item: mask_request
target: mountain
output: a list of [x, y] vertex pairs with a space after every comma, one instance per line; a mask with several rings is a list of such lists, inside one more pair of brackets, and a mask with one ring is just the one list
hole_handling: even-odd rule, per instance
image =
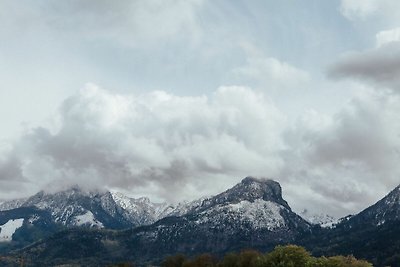
[[399, 185], [387, 195], [376, 203], [368, 208], [359, 213], [358, 215], [353, 217], [346, 221], [345, 225], [343, 226], [353, 228], [360, 227], [373, 226], [377, 226], [382, 225], [389, 222], [395, 222], [400, 221], [400, 185]]
[[42, 191], [28, 198], [9, 201], [0, 204], [0, 211], [11, 210], [22, 207], [35, 207], [36, 209], [49, 212], [54, 222], [69, 227], [83, 226], [88, 227], [114, 229], [121, 229], [150, 224], [169, 215], [170, 212], [179, 213], [179, 211], [174, 207], [165, 203], [152, 203], [149, 199], [144, 197], [136, 199], [128, 197], [118, 192], [109, 192], [85, 191], [76, 186], [53, 194]]
[[40, 210], [47, 211], [50, 213], [54, 222], [69, 227], [78, 226], [82, 226], [99, 228], [122, 229], [132, 226], [131, 222], [122, 216], [123, 211], [115, 202], [110, 192], [89, 192], [81, 190], [79, 187], [73, 187], [66, 190], [50, 194], [42, 191], [26, 199], [19, 207], [34, 207]]
[[164, 203], [151, 203], [148, 198], [142, 198], [136, 199], [127, 197], [122, 194], [114, 192], [91, 192], [85, 191], [76, 186], [56, 193], [46, 193], [42, 191], [28, 198], [15, 200], [6, 202], [0, 205], [0, 253], [23, 247], [33, 242], [47, 237], [63, 229], [78, 227], [88, 228], [125, 229], [137, 226], [150, 224], [161, 218], [165, 217], [174, 208]]
[[22, 198], [18, 199], [7, 201], [0, 203], [0, 211], [9, 210], [21, 207], [23, 204], [27, 199], [28, 198]]
[[140, 263], [157, 261], [168, 255], [178, 253], [195, 254], [205, 252], [212, 252], [218, 254], [250, 247], [265, 250], [271, 249], [278, 244], [290, 243], [304, 235], [310, 234], [312, 228], [310, 224], [292, 211], [288, 204], [282, 197], [280, 184], [272, 180], [265, 180], [247, 177], [234, 187], [218, 195], [201, 200], [185, 207], [187, 213], [182, 216], [171, 216], [160, 220], [151, 225], [144, 226], [122, 231], [113, 231], [74, 229], [58, 233], [47, 239], [38, 242], [26, 248], [20, 252], [28, 260], [36, 264], [73, 263], [72, 257], [87, 266], [104, 264], [110, 261], [134, 260]]
[[0, 211], [0, 251], [7, 251], [25, 246], [33, 242], [49, 236], [63, 229], [74, 227], [96, 228], [123, 229], [134, 226], [132, 222], [123, 216], [125, 211], [118, 206], [109, 192], [87, 192], [82, 190], [77, 187], [73, 187], [66, 190], [51, 194], [42, 191], [26, 199], [22, 199], [3, 203], [2, 208], [6, 210]]
[[154, 223], [154, 222], [167, 216], [175, 210], [175, 207], [166, 203], [155, 203], [151, 202], [149, 198], [145, 197], [137, 198], [131, 198], [124, 195], [118, 192], [111, 192], [112, 197], [116, 204], [123, 210], [123, 214], [124, 218], [130, 221], [132, 225], [136, 226], [147, 225]]
[[335, 218], [332, 216], [327, 214], [319, 213], [312, 213], [305, 209], [300, 214], [300, 216], [310, 223], [314, 225], [318, 225], [323, 228], [330, 228], [335, 227], [337, 223], [338, 224], [340, 220]]
[[[151, 224], [167, 216], [180, 216], [185, 214], [202, 204], [204, 198], [188, 202], [183, 202], [179, 203], [175, 206], [167, 203], [152, 203], [148, 197], [132, 198], [127, 196], [119, 192], [110, 192], [86, 191], [76, 186], [64, 190], [54, 193], [47, 193], [42, 191], [30, 197], [7, 201], [0, 204], [0, 211], [12, 210], [22, 207], [34, 207], [40, 210], [45, 210], [50, 212], [55, 222], [69, 227], [82, 226], [115, 229], [126, 228]], [[112, 217], [119, 222], [110, 223], [104, 222], [105, 216]], [[108, 217], [108, 221], [113, 220]]]
[[333, 229], [323, 229], [314, 232], [314, 234], [298, 242], [307, 247], [316, 255], [352, 254], [357, 257], [367, 259], [376, 266], [389, 266], [396, 267], [400, 266], [400, 190], [400, 186], [398, 186], [383, 198], [373, 205], [353, 216], [348, 216], [340, 220]]
[[[5, 202], [0, 205], [0, 251], [6, 251], [24, 246], [30, 243], [46, 237], [62, 229], [78, 227], [91, 228], [122, 229], [151, 224], [158, 220], [171, 215], [182, 215], [194, 207], [198, 206], [201, 200], [181, 203], [176, 206], [169, 205], [166, 203], [153, 203], [147, 198], [131, 198], [117, 192], [110, 192], [86, 191], [76, 186], [54, 193], [47, 193], [42, 191], [28, 198], [14, 200]], [[32, 218], [35, 218], [34, 224], [31, 224]], [[43, 221], [47, 223], [40, 223]]]
[[[46, 229], [60, 225], [54, 218], [58, 218], [64, 228], [43, 235], [45, 238], [13, 252], [6, 258], [11, 262], [24, 257], [28, 266], [42, 266], [66, 264], [79, 264], [83, 266], [100, 266], [122, 261], [134, 261], [136, 265], [156, 264], [168, 255], [179, 253], [193, 255], [206, 252], [220, 255], [227, 252], [250, 248], [266, 251], [270, 250], [278, 244], [292, 243], [304, 246], [316, 256], [351, 255], [373, 262], [374, 266], [385, 266], [400, 267], [400, 185], [377, 203], [357, 214], [340, 219], [329, 228], [320, 222], [332, 218], [324, 215], [302, 214], [307, 220], [294, 213], [288, 204], [282, 197], [282, 189], [276, 181], [246, 177], [240, 183], [220, 194], [190, 202], [185, 202], [174, 206], [163, 203], [152, 203], [146, 198], [130, 198], [116, 192], [91, 193], [78, 191], [39, 195], [27, 199], [20, 208], [0, 212], [0, 225], [6, 226], [6, 236], [13, 232], [12, 239], [19, 238], [27, 244], [28, 237], [35, 236], [29, 227], [33, 227], [40, 233]], [[76, 222], [76, 217], [86, 214], [89, 209], [94, 218], [103, 224], [104, 228], [96, 227], [77, 227], [69, 228], [68, 222]], [[117, 227], [111, 228], [100, 215], [103, 211], [116, 220], [140, 226], [121, 230]], [[62, 211], [72, 211], [64, 216]], [[29, 224], [35, 218], [37, 223]]]

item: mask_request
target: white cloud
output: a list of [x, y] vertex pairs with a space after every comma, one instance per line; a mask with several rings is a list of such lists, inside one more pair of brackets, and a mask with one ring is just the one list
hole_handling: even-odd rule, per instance
[[309, 79], [307, 72], [296, 68], [289, 64], [278, 60], [275, 58], [249, 58], [246, 65], [235, 69], [233, 73], [245, 76], [247, 78], [253, 79], [259, 82], [264, 86], [277, 89], [292, 88], [299, 85], [299, 83], [303, 83], [308, 81]]
[[258, 86], [271, 90], [294, 89], [292, 88], [299, 89], [299, 85], [303, 85], [310, 80], [309, 74], [305, 71], [294, 66], [286, 62], [281, 61], [273, 57], [266, 57], [259, 49], [248, 43], [242, 43], [241, 46], [246, 55], [246, 63], [242, 66], [234, 68], [232, 72], [234, 75], [238, 75], [246, 80], [253, 82]]
[[350, 19], [359, 18], [364, 18], [376, 12], [379, 7], [380, 3], [380, 2], [384, 2], [386, 1], [374, 0], [365, 0], [361, 1], [357, 0], [342, 0], [341, 3], [340, 10], [344, 16]]
[[400, 22], [400, 19], [398, 15], [398, 11], [400, 8], [400, 2], [396, 0], [341, 0], [340, 10], [343, 16], [350, 20], [355, 21], [367, 22], [368, 20], [373, 21], [370, 27], [373, 27], [380, 24], [380, 27], [389, 28], [398, 26]]
[[245, 87], [220, 87], [210, 96], [182, 97], [159, 91], [138, 95], [120, 95], [101, 89], [94, 85], [89, 85], [78, 93], [65, 100], [59, 110], [59, 126], [55, 129], [37, 127], [32, 129], [10, 147], [3, 149], [0, 160], [0, 192], [3, 197], [15, 196], [18, 191], [31, 194], [40, 189], [56, 190], [74, 183], [86, 188], [103, 187], [126, 191], [137, 196], [148, 195], [154, 199], [171, 201], [194, 198], [219, 192], [231, 186], [247, 175], [275, 178], [282, 183], [285, 197], [297, 212], [305, 208], [340, 215], [357, 211], [376, 201], [397, 184], [400, 171], [398, 165], [400, 148], [398, 115], [400, 111], [400, 96], [386, 92], [360, 91], [359, 95], [341, 111], [333, 115], [325, 115], [313, 110], [301, 115], [295, 124], [291, 124], [266, 96]]
[[[113, 94], [90, 84], [78, 94], [65, 100], [60, 109], [60, 125], [57, 131], [46, 128], [34, 128], [14, 144], [14, 149], [7, 153], [7, 160], [1, 163], [2, 180], [17, 179], [32, 183], [32, 191], [51, 183], [50, 187], [60, 187], [77, 183], [85, 187], [110, 187], [128, 189], [137, 194], [147, 191], [149, 187], [153, 187], [153, 195], [172, 200], [209, 194], [209, 187], [200, 190], [202, 184], [216, 183], [215, 191], [227, 184], [215, 181], [213, 177], [222, 176], [226, 179], [239, 179], [249, 173], [257, 175], [276, 173], [283, 163], [276, 156], [282, 145], [279, 132], [283, 129], [285, 117], [263, 95], [243, 87], [220, 87], [212, 96], [180, 97], [161, 91], [157, 91], [138, 96]], [[197, 188], [195, 192], [185, 190], [193, 187]]]
[[400, 28], [389, 29], [391, 30], [380, 31], [380, 32], [376, 34], [376, 46], [379, 47], [394, 42], [399, 42], [400, 40]]

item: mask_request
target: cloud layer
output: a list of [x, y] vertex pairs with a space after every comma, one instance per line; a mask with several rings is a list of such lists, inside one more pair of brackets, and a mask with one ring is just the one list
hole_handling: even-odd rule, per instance
[[[260, 175], [264, 173], [275, 174], [282, 163], [276, 155], [281, 143], [279, 134], [283, 127], [284, 116], [263, 96], [243, 87], [221, 87], [209, 98], [205, 96], [193, 97], [179, 97], [160, 91], [138, 96], [113, 94], [90, 84], [78, 94], [65, 100], [60, 109], [58, 129], [37, 128], [33, 129], [17, 142], [0, 167], [2, 179], [35, 183], [41, 187], [50, 182], [54, 185], [67, 185], [77, 183], [87, 186], [114, 187], [129, 189], [138, 193], [145, 188], [155, 186], [158, 195], [169, 200], [190, 195], [192, 191], [185, 192], [185, 186], [196, 186], [196, 195], [205, 194], [200, 188], [219, 175], [228, 176], [238, 172], [244, 175], [249, 172]], [[23, 147], [21, 152], [17, 147]]]
[[336, 215], [344, 215], [342, 211], [353, 212], [365, 207], [366, 202], [371, 203], [397, 183], [400, 170], [398, 166], [400, 143], [399, 137], [400, 125], [396, 117], [400, 110], [400, 96], [371, 91], [356, 98], [343, 110], [333, 116], [329, 116], [312, 111], [302, 115], [294, 124], [287, 121], [285, 115], [264, 95], [245, 87], [220, 87], [211, 96], [181, 97], [158, 91], [140, 95], [124, 95], [112, 93], [89, 84], [77, 94], [66, 99], [59, 109], [57, 126], [51, 127], [40, 127], [31, 129], [11, 146], [2, 151], [0, 159], [1, 195], [13, 197], [18, 190], [32, 193], [40, 189], [55, 190], [75, 184], [90, 189], [112, 188], [129, 192], [135, 195], [150, 195], [153, 199], [175, 201], [216, 193], [231, 186], [247, 175], [275, 178], [283, 184], [285, 195], [296, 209], [327, 210]]

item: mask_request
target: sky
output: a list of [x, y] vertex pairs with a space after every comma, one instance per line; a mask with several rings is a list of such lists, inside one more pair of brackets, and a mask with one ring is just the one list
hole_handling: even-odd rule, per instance
[[295, 211], [309, 210], [314, 213], [328, 213], [337, 217], [356, 213], [377, 201], [400, 183], [400, 18], [397, 13], [400, 8], [398, 0], [279, 1], [144, 0], [109, 0], [23, 1], [0, 0], [0, 200], [30, 196], [40, 190], [55, 191], [74, 185], [87, 189], [110, 189], [120, 191], [133, 197], [148, 196], [154, 201], [178, 202], [218, 193], [232, 186], [248, 175], [273, 179], [281, 183], [284, 197]]

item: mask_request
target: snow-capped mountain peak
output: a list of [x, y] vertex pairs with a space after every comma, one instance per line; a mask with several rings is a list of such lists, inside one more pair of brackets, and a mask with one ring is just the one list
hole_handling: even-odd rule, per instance
[[24, 203], [26, 202], [27, 198], [21, 198], [19, 199], [11, 200], [0, 203], [0, 211], [5, 210], [9, 210], [21, 207], [23, 204]]
[[[197, 227], [204, 227], [207, 229], [223, 229], [228, 226], [234, 231], [240, 231], [241, 228], [250, 228], [254, 230], [283, 231], [286, 229], [298, 229], [309, 230], [310, 224], [294, 213], [282, 197], [282, 191], [278, 182], [268, 179], [260, 179], [252, 177], [246, 177], [241, 182], [229, 189], [215, 196], [210, 197], [184, 204], [176, 208], [175, 212], [185, 210], [185, 217], [197, 225]], [[223, 231], [229, 231], [228, 228]]]
[[150, 224], [168, 215], [172, 210], [171, 206], [166, 203], [152, 203], [149, 198], [145, 197], [136, 198], [132, 198], [128, 197], [121, 193], [117, 192], [111, 192], [112, 199], [124, 210], [124, 215], [127, 219], [132, 221], [136, 225], [145, 225]]
[[[76, 186], [58, 192], [52, 193], [41, 191], [25, 200], [17, 203], [16, 208], [21, 207], [32, 207], [49, 212], [54, 222], [67, 226], [88, 226], [93, 227], [124, 228], [131, 225], [129, 221], [125, 220], [121, 214], [121, 209], [114, 201], [109, 192], [91, 191], [83, 190]], [[89, 218], [94, 217], [90, 221]]]
[[323, 228], [331, 228], [338, 224], [340, 220], [330, 215], [321, 213], [314, 213], [310, 212], [306, 209], [299, 214], [299, 215], [304, 219], [310, 223], [315, 225], [319, 225]]
[[49, 193], [42, 191], [19, 203], [8, 204], [23, 207], [32, 207], [49, 212], [54, 222], [67, 226], [81, 226], [103, 228], [101, 227], [118, 229], [151, 224], [168, 216], [184, 216], [192, 214], [198, 217], [198, 222], [204, 223], [210, 219], [218, 221], [222, 215], [225, 219], [228, 213], [230, 218], [242, 223], [249, 223], [255, 227], [264, 227], [268, 229], [273, 229], [286, 226], [292, 221], [307, 228], [306, 222], [292, 212], [288, 204], [282, 197], [282, 191], [278, 182], [268, 179], [260, 179], [248, 176], [231, 188], [215, 196], [201, 198], [190, 202], [182, 202], [175, 206], [167, 203], [152, 203], [148, 197], [132, 198], [118, 192], [85, 191], [76, 186], [54, 193]]
[[210, 198], [203, 200], [202, 205], [195, 210], [200, 210], [209, 208], [209, 207], [226, 203], [233, 203], [233, 204], [245, 201], [253, 202], [260, 199], [276, 203], [290, 210], [290, 208], [286, 201], [282, 197], [282, 191], [279, 183], [273, 180], [269, 179], [260, 179], [250, 176], [245, 178], [238, 184], [222, 193]]

